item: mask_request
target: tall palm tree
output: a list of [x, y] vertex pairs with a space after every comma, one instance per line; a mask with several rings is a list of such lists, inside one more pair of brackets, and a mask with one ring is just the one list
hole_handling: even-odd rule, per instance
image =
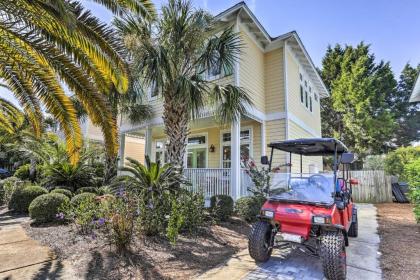
[[135, 72], [143, 80], [145, 85], [155, 87], [163, 99], [164, 105], [163, 119], [165, 127], [165, 132], [168, 137], [168, 156], [171, 163], [177, 166], [182, 167], [189, 130], [189, 122], [198, 116], [199, 111], [208, 105], [213, 108], [216, 116], [221, 123], [236, 121], [241, 114], [245, 113], [246, 105], [252, 103], [246, 92], [242, 89], [233, 85], [222, 86], [207, 80], [202, 76], [210, 69], [217, 68], [226, 72], [232, 72], [235, 63], [240, 53], [241, 43], [239, 35], [233, 31], [232, 27], [227, 29], [216, 36], [216, 23], [213, 17], [203, 10], [194, 10], [190, 1], [178, 0], [169, 0], [167, 5], [162, 7], [160, 16], [154, 20], [146, 20], [134, 15], [129, 15], [114, 21], [119, 33], [124, 36], [126, 45], [129, 50], [131, 60], [135, 63]]
[[[11, 90], [20, 103], [32, 126], [35, 135], [39, 136], [42, 130], [43, 108], [58, 120], [66, 138], [66, 148], [73, 163], [77, 162], [82, 144], [81, 133], [73, 104], [63, 89], [63, 83], [77, 96], [94, 124], [102, 127], [108, 154], [116, 154], [118, 145], [116, 138], [116, 125], [109, 108], [105, 95], [114, 90], [119, 93], [124, 93], [129, 87], [127, 68], [123, 59], [123, 50], [122, 45], [111, 28], [101, 22], [88, 11], [84, 10], [79, 2], [71, 0], [0, 0], [0, 78]], [[154, 7], [150, 0], [92, 0], [103, 5], [119, 16], [132, 12], [139, 17], [153, 19], [155, 15]]]

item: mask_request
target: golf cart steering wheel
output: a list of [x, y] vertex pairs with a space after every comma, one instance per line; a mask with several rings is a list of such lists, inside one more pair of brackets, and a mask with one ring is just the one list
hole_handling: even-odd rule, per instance
[[328, 185], [329, 182], [328, 181], [324, 176], [319, 174], [314, 174], [316, 175], [313, 175], [308, 178], [308, 181], [311, 185], [312, 183], [314, 184], [318, 186], [318, 187], [322, 187], [324, 185]]

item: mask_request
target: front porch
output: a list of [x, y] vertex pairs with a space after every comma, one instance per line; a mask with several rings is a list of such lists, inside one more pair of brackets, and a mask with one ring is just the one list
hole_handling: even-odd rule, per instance
[[[192, 184], [188, 188], [194, 192], [202, 192], [206, 198], [219, 194], [229, 195], [235, 200], [248, 194], [248, 188], [252, 185], [252, 181], [247, 173], [241, 166], [241, 159], [246, 158], [255, 159], [258, 163], [260, 157], [265, 154], [265, 130], [264, 123], [244, 116], [240, 123], [222, 127], [217, 124], [211, 116], [194, 121], [191, 125], [184, 162], [185, 175]], [[165, 146], [167, 141], [163, 125], [159, 124], [121, 133], [121, 143], [127, 143], [125, 137], [137, 137], [144, 138], [144, 154], [149, 155], [152, 161], [166, 162], [167, 158]], [[120, 159], [130, 156], [124, 146], [126, 145], [121, 145], [120, 152]], [[145, 158], [135, 158], [141, 162]]]

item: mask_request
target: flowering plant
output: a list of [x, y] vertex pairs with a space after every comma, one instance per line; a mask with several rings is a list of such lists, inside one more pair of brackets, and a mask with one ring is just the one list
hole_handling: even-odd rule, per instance
[[246, 173], [250, 176], [251, 179], [254, 184], [252, 187], [248, 188], [248, 191], [252, 193], [254, 196], [258, 196], [267, 197], [269, 193], [270, 179], [270, 172], [268, 168], [262, 167], [258, 167], [253, 159], [249, 158], [242, 158], [242, 168], [244, 168]]

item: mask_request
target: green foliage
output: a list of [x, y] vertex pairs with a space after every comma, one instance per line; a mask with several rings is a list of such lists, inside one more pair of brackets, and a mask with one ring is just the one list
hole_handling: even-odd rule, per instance
[[14, 176], [22, 180], [29, 180], [30, 178], [30, 164], [24, 164], [26, 165], [22, 165], [15, 171]]
[[248, 197], [243, 197], [238, 199], [235, 203], [235, 211], [239, 217], [250, 223], [254, 222], [256, 221], [256, 217], [260, 212], [262, 206], [266, 200], [266, 198], [262, 196], [250, 196]]
[[251, 159], [242, 159], [242, 166], [250, 177], [253, 183], [253, 186], [247, 190], [255, 196], [260, 196], [267, 197], [269, 193], [270, 181], [271, 177], [270, 176], [270, 170], [264, 167], [260, 168], [256, 165], [255, 161]]
[[411, 201], [414, 206], [414, 212], [417, 222], [419, 222], [420, 224], [420, 158], [417, 158], [409, 163], [408, 163], [404, 166], [404, 170], [403, 177], [406, 178], [410, 188], [410, 197]]
[[122, 197], [117, 197], [111, 201], [113, 203], [107, 203], [104, 209], [104, 220], [106, 228], [106, 232], [108, 237], [112, 244], [116, 246], [118, 251], [121, 252], [127, 250], [129, 246], [133, 239], [135, 228], [135, 223], [137, 212], [137, 205], [135, 197], [127, 196]]
[[394, 114], [397, 124], [393, 137], [391, 140], [395, 146], [409, 146], [411, 142], [420, 140], [420, 103], [410, 103], [409, 99], [420, 71], [420, 64], [413, 68], [410, 64], [406, 64], [400, 75], [396, 92], [388, 98], [387, 102], [389, 105], [391, 112]]
[[29, 207], [29, 213], [31, 218], [40, 223], [49, 222], [56, 220], [56, 214], [59, 213], [59, 209], [63, 206], [61, 205], [68, 203], [69, 199], [68, 197], [62, 194], [56, 193], [50, 193], [39, 196], [32, 201]]
[[369, 45], [361, 43], [355, 47], [337, 45], [333, 48], [328, 47], [325, 57], [323, 58], [321, 76], [331, 94], [330, 98], [321, 99], [322, 117], [322, 134], [327, 137], [335, 137], [341, 140], [355, 152], [362, 156], [368, 153], [380, 153], [386, 151], [396, 127], [394, 117], [388, 103], [389, 97], [396, 94], [397, 86], [390, 65], [383, 62], [375, 63], [374, 55], [370, 52]]
[[371, 156], [367, 156], [363, 161], [363, 169], [366, 170], [384, 170], [385, 168], [385, 155], [369, 155]]
[[94, 228], [95, 228], [96, 224], [95, 225], [94, 220], [102, 216], [101, 207], [100, 203], [96, 200], [96, 196], [88, 195], [83, 195], [88, 193], [84, 193], [81, 195], [76, 195], [71, 201], [64, 204], [59, 210], [65, 215], [62, 217], [75, 223], [78, 228], [80, 233], [85, 234], [91, 233]]
[[233, 212], [233, 208], [234, 202], [232, 198], [230, 196], [226, 195], [215, 195], [217, 196], [212, 196], [210, 200], [210, 208], [212, 216], [218, 221], [227, 221], [231, 216]]
[[[420, 157], [420, 147], [402, 147], [392, 152], [388, 153], [385, 159], [385, 171], [389, 174], [397, 176], [403, 175], [404, 167], [407, 164], [415, 160]], [[400, 180], [405, 180], [404, 176], [402, 176]]]
[[93, 181], [94, 175], [94, 170], [88, 165], [81, 161], [74, 165], [69, 162], [58, 162], [52, 165], [48, 165], [45, 171], [45, 179], [43, 180], [43, 184], [48, 187], [57, 186], [57, 185], [64, 186], [74, 192], [79, 188], [91, 186], [95, 182]]
[[3, 187], [3, 200], [2, 202], [7, 205], [9, 202], [13, 194], [17, 188], [21, 188], [25, 186], [25, 182], [24, 182], [19, 179], [15, 177], [11, 177], [7, 178], [2, 181]]
[[112, 194], [113, 192], [112, 193], [112, 188], [109, 186], [103, 186], [98, 189], [98, 193], [99, 195]]
[[99, 189], [94, 187], [81, 187], [83, 188], [79, 188], [77, 191], [78, 194], [84, 193], [88, 192], [86, 193], [93, 193], [97, 194], [99, 193]]
[[85, 192], [85, 193], [78, 194], [74, 196], [71, 200], [71, 204], [75, 206], [77, 206], [82, 202], [86, 200], [93, 199], [97, 198], [96, 197], [96, 194], [92, 193]]
[[8, 208], [21, 213], [26, 213], [28, 212], [28, 208], [31, 202], [37, 197], [44, 194], [46, 194], [49, 192], [47, 190], [41, 187], [37, 186], [26, 186], [28, 187], [19, 188], [14, 191], [8, 204]]
[[199, 227], [203, 225], [204, 221], [204, 195], [197, 193], [192, 193], [188, 191], [182, 191], [178, 196], [173, 198], [171, 205], [171, 210], [168, 223], [166, 230], [166, 235], [170, 241], [173, 245], [175, 244], [178, 236], [181, 231], [187, 231], [190, 233], [194, 233]]
[[49, 193], [60, 193], [65, 195], [70, 199], [72, 198], [73, 194], [70, 190], [61, 188], [57, 188], [53, 190]]

